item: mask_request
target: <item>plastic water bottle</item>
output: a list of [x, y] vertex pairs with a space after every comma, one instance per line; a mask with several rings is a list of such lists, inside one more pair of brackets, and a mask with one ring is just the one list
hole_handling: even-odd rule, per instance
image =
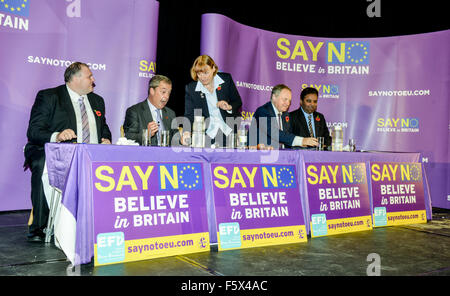
[[241, 149], [245, 149], [247, 146], [247, 132], [246, 127], [245, 125], [241, 125], [237, 133], [237, 148]]
[[341, 126], [335, 126], [333, 130], [332, 131], [332, 151], [343, 151], [343, 131]]
[[192, 147], [199, 148], [203, 148], [205, 145], [205, 134], [204, 117], [202, 116], [194, 116], [194, 120], [192, 130], [193, 130], [192, 137]]

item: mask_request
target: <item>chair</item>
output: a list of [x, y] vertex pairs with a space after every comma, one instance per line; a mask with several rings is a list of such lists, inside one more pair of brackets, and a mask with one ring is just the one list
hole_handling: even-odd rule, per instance
[[55, 187], [51, 186], [52, 187], [51, 200], [50, 199], [49, 216], [47, 226], [45, 233], [45, 243], [49, 243], [51, 241], [51, 237], [53, 234], [55, 217], [57, 212], [59, 203], [61, 198], [62, 192], [61, 190]]

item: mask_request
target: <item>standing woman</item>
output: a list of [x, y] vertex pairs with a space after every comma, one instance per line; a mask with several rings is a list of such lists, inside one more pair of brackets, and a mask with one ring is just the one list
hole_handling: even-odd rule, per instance
[[218, 73], [218, 67], [212, 58], [207, 55], [201, 55], [195, 59], [190, 71], [193, 81], [186, 85], [185, 90], [185, 115], [192, 124], [194, 120], [194, 109], [201, 109], [201, 114], [205, 119], [210, 118], [209, 124], [206, 128], [206, 134], [214, 144], [214, 139], [222, 142], [221, 135], [227, 136], [235, 132], [234, 127], [226, 124], [227, 118], [234, 119], [239, 116], [238, 111], [242, 104], [241, 98], [237, 90], [234, 82], [230, 74], [222, 72]]

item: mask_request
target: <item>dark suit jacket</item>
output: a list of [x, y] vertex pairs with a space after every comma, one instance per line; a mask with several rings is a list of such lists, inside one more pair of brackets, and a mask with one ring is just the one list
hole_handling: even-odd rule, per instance
[[[308, 127], [307, 122], [301, 109], [301, 107], [298, 109], [290, 113], [292, 121], [292, 133], [298, 136], [305, 137], [310, 137], [309, 131]], [[316, 135], [316, 137], [324, 137], [324, 143], [327, 147], [331, 145], [331, 138], [327, 127], [325, 118], [324, 118], [323, 114], [314, 111], [312, 121], [313, 119]]]
[[[242, 101], [231, 75], [227, 73], [221, 72], [216, 74], [225, 82], [220, 85], [220, 90], [216, 88], [217, 97], [218, 101], [224, 100], [225, 101], [232, 106], [232, 110], [231, 114], [224, 110], [220, 109], [221, 114], [224, 121], [228, 118], [233, 118], [239, 117], [239, 109], [242, 105]], [[197, 83], [197, 81], [193, 81], [185, 86], [185, 112], [184, 116], [188, 118], [192, 125], [194, 118], [194, 109], [202, 109], [202, 115], [205, 119], [210, 117], [205, 95], [199, 91], [195, 91]]]
[[[154, 121], [146, 98], [144, 101], [136, 104], [130, 107], [126, 110], [126, 114], [125, 119], [123, 126], [125, 135], [126, 138], [134, 140], [142, 146], [142, 130], [147, 129], [148, 123]], [[169, 143], [171, 143], [173, 136], [177, 130], [173, 130], [171, 127], [172, 120], [176, 117], [175, 112], [171, 109], [165, 106], [161, 111], [162, 119], [165, 129], [170, 131]], [[151, 145], [156, 147], [158, 143], [156, 134], [151, 138]]]
[[[25, 164], [29, 163], [35, 159], [44, 155], [44, 144], [50, 141], [51, 135], [55, 132], [60, 132], [69, 128], [77, 132], [76, 118], [75, 113], [66, 85], [65, 84], [54, 88], [39, 91], [32, 107], [27, 133], [28, 141], [25, 147]], [[95, 116], [98, 138], [98, 142], [101, 143], [101, 138], [109, 139], [111, 142], [111, 133], [105, 118], [105, 106], [103, 98], [94, 93], [87, 94], [87, 97]]]
[[[258, 108], [253, 115], [252, 124], [253, 127], [256, 123], [257, 129], [257, 144], [262, 144], [274, 146], [275, 148], [279, 147], [279, 143], [284, 144], [286, 148], [290, 148], [295, 136], [295, 135], [291, 133], [291, 129], [289, 112], [283, 112], [281, 116], [283, 128], [283, 130], [280, 130], [277, 125], [275, 128], [279, 131], [279, 137], [278, 142], [274, 141], [271, 137], [271, 133], [272, 129], [271, 124], [271, 119], [277, 120], [271, 101]], [[252, 143], [252, 136], [250, 133], [255, 133], [256, 129], [250, 126], [249, 138], [249, 144], [254, 147], [255, 143]], [[265, 118], [261, 123], [265, 123], [266, 126], [260, 123], [260, 118]], [[265, 137], [262, 135], [268, 135]]]

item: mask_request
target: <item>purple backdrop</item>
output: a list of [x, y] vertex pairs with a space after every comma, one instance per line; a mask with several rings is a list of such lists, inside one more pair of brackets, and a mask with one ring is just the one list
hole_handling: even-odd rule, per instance
[[[41, 0], [37, 1], [5, 0], [9, 5], [9, 10], [2, 4], [0, 8], [0, 133], [5, 140], [0, 146], [2, 168], [0, 172], [0, 211], [31, 208], [30, 193], [30, 172], [23, 172], [23, 148], [26, 143], [26, 132], [31, 108], [38, 90], [57, 86], [64, 83], [63, 74], [66, 67], [73, 61], [82, 61], [90, 64], [97, 85], [95, 92], [105, 98], [106, 108], [106, 118], [112, 132], [113, 142], [117, 141], [124, 118], [126, 108], [146, 98], [148, 81], [155, 71], [158, 14], [159, 4], [153, 0], [132, 0], [63, 1]], [[10, 10], [16, 5], [22, 7], [20, 11], [16, 9]]]
[[344, 132], [344, 141], [355, 137], [357, 149], [387, 151], [420, 152], [431, 189], [433, 207], [450, 208], [449, 121], [449, 58], [450, 30], [417, 35], [377, 38], [330, 38], [299, 36], [270, 32], [240, 24], [224, 16], [215, 14], [203, 14], [202, 21], [201, 54], [209, 54], [219, 66], [219, 71], [231, 73], [243, 100], [242, 115], [244, 119], [250, 119], [257, 107], [269, 101], [271, 88], [278, 83], [285, 83], [294, 91], [290, 112], [299, 107], [301, 89], [307, 86], [313, 86], [319, 89], [319, 104], [318, 111], [324, 114], [330, 129], [335, 125], [342, 125]]

